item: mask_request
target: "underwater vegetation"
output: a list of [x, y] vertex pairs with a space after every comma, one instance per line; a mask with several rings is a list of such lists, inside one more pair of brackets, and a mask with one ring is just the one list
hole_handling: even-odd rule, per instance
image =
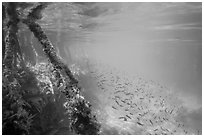
[[[9, 135], [26, 134], [24, 135], [33, 134], [98, 134], [101, 125], [98, 123], [96, 118], [91, 112], [91, 105], [81, 96], [80, 91], [81, 89], [69, 68], [63, 63], [57, 55], [55, 50], [52, 44], [41, 27], [36, 21], [42, 17], [40, 12], [50, 3], [37, 3], [33, 4], [27, 3], [3, 3], [3, 23], [2, 34], [3, 32], [2, 50], [3, 56], [2, 73], [2, 134]], [[47, 63], [40, 63], [33, 66], [30, 64], [25, 62], [21, 52], [21, 46], [18, 39], [18, 23], [23, 23], [27, 25], [30, 30], [39, 41], [41, 43], [44, 52], [47, 57]], [[23, 10], [27, 7], [31, 7], [29, 13]], [[27, 15], [23, 14], [27, 13]]]
[[[195, 110], [188, 110], [180, 98], [182, 95], [152, 80], [147, 80], [135, 73], [121, 72], [123, 68], [112, 66], [113, 61], [107, 64], [105, 62], [100, 62], [100, 56], [94, 56], [102, 50], [101, 46], [109, 47], [110, 44], [102, 44], [95, 38], [90, 37], [96, 34], [89, 30], [99, 27], [94, 21], [100, 14], [102, 19], [106, 12], [117, 14], [120, 10], [105, 10], [98, 5], [105, 3], [54, 3], [23, 3], [3, 3], [2, 6], [2, 135], [68, 135], [72, 134], [85, 135], [93, 135], [106, 134], [110, 135], [123, 134], [167, 135], [184, 134], [202, 134], [201, 126], [198, 124], [201, 118], [202, 108]], [[91, 48], [87, 48], [90, 43], [95, 46], [100, 45], [99, 50], [94, 50], [93, 58], [89, 57], [85, 52], [90, 50], [90, 57], [92, 52]], [[107, 52], [110, 48], [107, 48], [104, 60], [109, 59], [112, 52]], [[116, 41], [115, 48], [113, 48], [114, 54], [120, 49]], [[85, 38], [85, 31], [93, 34]], [[80, 46], [84, 48], [86, 51], [80, 51]], [[51, 34], [57, 32], [57, 36]], [[123, 23], [116, 20], [118, 24]], [[71, 33], [76, 30], [78, 33]], [[121, 58], [126, 55], [121, 54]], [[137, 62], [142, 62], [139, 58]], [[124, 61], [117, 58], [120, 62]]]

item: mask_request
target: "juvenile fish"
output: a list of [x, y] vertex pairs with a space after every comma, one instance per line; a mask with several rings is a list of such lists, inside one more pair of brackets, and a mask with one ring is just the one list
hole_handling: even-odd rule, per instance
[[153, 126], [153, 123], [150, 119], [150, 122]]
[[113, 109], [117, 109], [113, 106], [112, 107]]
[[131, 117], [127, 115], [126, 115], [130, 120], [131, 118]]
[[142, 126], [145, 125], [139, 122], [137, 122], [138, 125]]
[[119, 117], [119, 119], [124, 119], [122, 120], [127, 121], [127, 118], [125, 117]]

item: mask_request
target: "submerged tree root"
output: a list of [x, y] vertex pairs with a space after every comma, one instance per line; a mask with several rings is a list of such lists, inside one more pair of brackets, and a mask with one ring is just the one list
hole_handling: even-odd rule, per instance
[[[68, 119], [69, 123], [67, 130], [68, 131], [72, 132], [72, 134], [98, 134], [100, 129], [100, 125], [97, 121], [95, 116], [91, 112], [91, 107], [89, 103], [80, 95], [81, 88], [77, 85], [78, 81], [74, 77], [72, 73], [68, 67], [63, 63], [57, 55], [54, 47], [40, 26], [35, 21], [40, 18], [40, 14], [42, 10], [46, 7], [46, 4], [42, 3], [32, 10], [26, 19], [19, 17], [16, 10], [16, 3], [7, 3], [7, 14], [9, 14], [10, 23], [8, 29], [5, 52], [3, 75], [3, 100], [9, 97], [9, 101], [6, 103], [3, 101], [3, 134], [9, 134], [6, 130], [10, 126], [16, 129], [12, 134], [45, 134], [56, 133], [54, 132], [49, 132], [49, 130], [54, 130], [54, 126], [55, 122], [51, 123], [48, 122], [51, 119], [57, 116], [54, 116], [51, 111], [52, 109], [56, 110], [58, 106], [63, 105], [66, 111], [65, 119]], [[19, 46], [18, 41], [16, 34], [18, 30], [17, 26], [19, 19], [29, 27], [29, 28], [42, 45], [44, 51], [48, 58], [50, 62], [47, 66], [43, 68], [34, 66], [34, 70], [32, 66], [26, 67], [19, 64], [13, 63], [13, 61], [16, 57], [15, 54], [18, 50], [12, 50]], [[59, 98], [64, 95], [64, 102], [60, 101]], [[42, 118], [48, 121], [42, 123]], [[46, 79], [39, 79], [39, 75]], [[16, 118], [9, 122], [9, 118]], [[49, 129], [47, 124], [52, 124]], [[14, 108], [11, 106], [17, 102]], [[9, 81], [9, 76], [13, 78]], [[24, 102], [19, 105], [19, 101]], [[58, 111], [59, 116], [61, 111]], [[21, 54], [18, 55], [22, 58]], [[15, 67], [16, 71], [13, 71]], [[42, 74], [42, 70], [44, 70]], [[29, 87], [29, 83], [31, 84]], [[39, 130], [40, 132], [36, 132]]]

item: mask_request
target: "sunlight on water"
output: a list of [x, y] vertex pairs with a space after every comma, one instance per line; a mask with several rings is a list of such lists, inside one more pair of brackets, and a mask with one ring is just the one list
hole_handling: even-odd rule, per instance
[[[92, 104], [93, 112], [97, 114], [97, 117], [102, 124], [101, 134], [200, 134], [202, 124], [200, 121], [202, 109], [201, 100], [202, 89], [201, 80], [201, 64], [202, 48], [201, 44], [202, 22], [201, 14], [202, 6], [200, 3], [114, 3], [52, 3], [43, 13], [43, 17], [39, 22], [46, 31], [49, 37], [55, 46], [57, 53], [70, 68], [79, 81], [83, 89], [83, 94], [88, 101]], [[26, 42], [30, 40], [24, 32], [25, 41], [24, 38], [25, 55], [28, 59], [35, 58], [42, 62], [44, 56], [40, 52], [39, 45], [35, 39], [31, 39], [33, 47], [36, 51], [35, 56], [25, 52], [27, 51]]]

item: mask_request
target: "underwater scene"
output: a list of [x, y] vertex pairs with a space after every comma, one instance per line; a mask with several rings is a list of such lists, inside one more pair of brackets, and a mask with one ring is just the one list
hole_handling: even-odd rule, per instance
[[98, 2], [2, 2], [2, 135], [9, 135], [202, 135], [202, 2]]

